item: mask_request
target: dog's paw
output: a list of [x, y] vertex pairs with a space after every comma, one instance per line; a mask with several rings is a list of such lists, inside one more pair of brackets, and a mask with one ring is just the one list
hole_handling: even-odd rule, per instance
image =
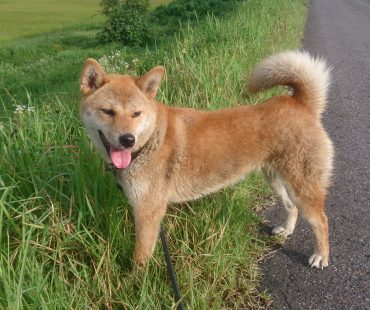
[[148, 261], [148, 256], [144, 254], [145, 253], [139, 251], [135, 251], [134, 256], [134, 261], [137, 266], [142, 267], [146, 266], [146, 265]]
[[314, 267], [323, 269], [323, 268], [328, 266], [328, 259], [323, 257], [322, 255], [317, 254], [313, 254], [309, 259], [309, 261], [308, 261], [311, 268]]
[[288, 231], [282, 226], [278, 226], [274, 228], [273, 227], [272, 232], [273, 234], [280, 235], [286, 237], [292, 234], [292, 231]]

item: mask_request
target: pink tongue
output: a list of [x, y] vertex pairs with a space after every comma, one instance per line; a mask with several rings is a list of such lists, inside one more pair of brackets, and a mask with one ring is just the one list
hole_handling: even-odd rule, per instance
[[116, 168], [122, 169], [128, 167], [131, 161], [131, 153], [125, 150], [120, 150], [116, 149], [111, 146], [110, 147], [110, 157], [112, 162]]

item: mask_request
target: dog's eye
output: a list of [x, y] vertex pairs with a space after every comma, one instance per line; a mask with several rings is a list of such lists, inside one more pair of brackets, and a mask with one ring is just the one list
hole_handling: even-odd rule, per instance
[[102, 112], [110, 116], [114, 116], [115, 115], [115, 111], [110, 109], [101, 109]]
[[137, 117], [141, 115], [141, 111], [136, 111], [138, 112], [134, 112], [132, 115], [132, 117]]

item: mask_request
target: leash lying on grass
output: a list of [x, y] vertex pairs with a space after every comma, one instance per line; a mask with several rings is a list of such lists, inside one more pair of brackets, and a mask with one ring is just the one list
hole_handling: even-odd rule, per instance
[[182, 295], [179, 289], [179, 288], [176, 277], [175, 271], [172, 264], [167, 242], [164, 231], [163, 226], [164, 225], [161, 225], [160, 234], [160, 238], [161, 240], [166, 262], [167, 267], [168, 275], [170, 279], [173, 291], [175, 297], [175, 301], [177, 304], [177, 310], [181, 310], [185, 309], [184, 306], [182, 299]]

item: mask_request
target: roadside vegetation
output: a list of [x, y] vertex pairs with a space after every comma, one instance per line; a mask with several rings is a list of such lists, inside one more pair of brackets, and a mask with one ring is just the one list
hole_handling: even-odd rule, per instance
[[[220, 14], [204, 14], [176, 25], [176, 31], [165, 31], [163, 35], [142, 46], [130, 47], [117, 43], [103, 44], [95, 38], [103, 22], [97, 1], [94, 10], [89, 1], [79, 1], [78, 7], [83, 7], [80, 19], [66, 20], [66, 26], [60, 27], [56, 18], [44, 30], [27, 33], [14, 29], [0, 33], [0, 100], [0, 308], [9, 309], [92, 308], [123, 309], [169, 309], [175, 306], [160, 243], [148, 267], [137, 269], [131, 261], [134, 238], [134, 225], [131, 210], [123, 194], [117, 190], [114, 178], [96, 153], [79, 120], [79, 74], [85, 59], [90, 56], [98, 59], [107, 71], [139, 75], [156, 65], [164, 65], [167, 71], [157, 99], [169, 105], [207, 109], [216, 109], [243, 104], [254, 104], [270, 96], [273, 92], [249, 98], [244, 95], [244, 86], [253, 65], [263, 57], [285, 49], [299, 47], [306, 13], [305, 0], [240, 1]], [[272, 239], [260, 232], [261, 219], [256, 215], [257, 210], [272, 204], [271, 193], [258, 173], [237, 185], [189, 204], [170, 206], [164, 224], [185, 304], [190, 309], [263, 309], [269, 302], [268, 294], [256, 290], [260, 276], [257, 263], [267, 251]], [[41, 12], [41, 1], [34, 0], [35, 12]], [[74, 2], [70, 1], [70, 10], [75, 15]], [[7, 4], [10, 13], [13, 1]], [[26, 24], [19, 21], [20, 28]]]

